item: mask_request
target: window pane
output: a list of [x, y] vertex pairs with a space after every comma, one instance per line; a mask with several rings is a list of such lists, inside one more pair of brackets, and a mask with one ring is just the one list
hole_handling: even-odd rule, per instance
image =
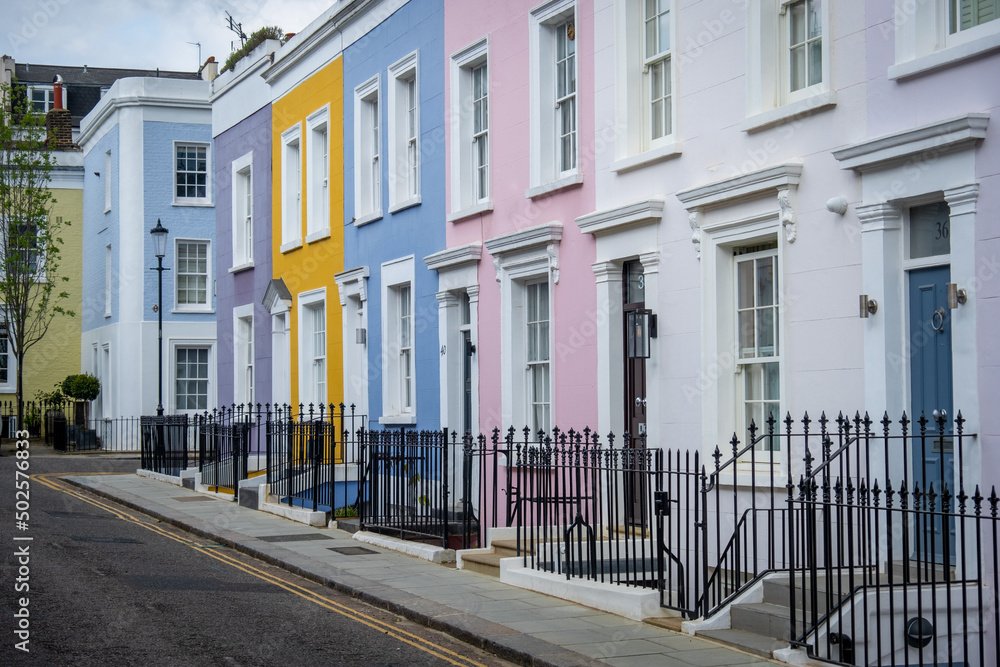
[[751, 358], [756, 356], [754, 310], [750, 310], [739, 313], [739, 334], [740, 358]]
[[670, 15], [668, 11], [664, 11], [659, 17], [658, 22], [658, 53], [663, 53], [669, 51], [670, 47]]
[[758, 356], [765, 357], [776, 356], [775, 335], [774, 317], [775, 313], [774, 309], [770, 308], [759, 309], [757, 316], [757, 330]]
[[820, 40], [809, 43], [809, 85], [813, 85], [822, 81], [822, 44]]
[[790, 45], [795, 45], [804, 42], [806, 38], [806, 13], [805, 0], [791, 4], [788, 10], [789, 14], [790, 32]]
[[805, 87], [805, 55], [806, 53], [804, 45], [791, 49], [790, 56], [790, 90], [793, 92]]
[[766, 257], [761, 259], [757, 260], [757, 306], [774, 305], [773, 267], [773, 258]]
[[763, 371], [761, 364], [749, 364], [744, 367], [745, 381], [745, 397], [747, 401], [759, 401], [762, 397]]
[[775, 401], [779, 400], [779, 363], [768, 363], [763, 365], [764, 369], [764, 399], [768, 401]]
[[935, 203], [911, 208], [909, 229], [910, 235], [909, 251], [911, 259], [940, 255], [950, 254], [950, 209], [945, 201]]
[[754, 296], [753, 261], [744, 261], [738, 263], [738, 308], [742, 309], [754, 307]]

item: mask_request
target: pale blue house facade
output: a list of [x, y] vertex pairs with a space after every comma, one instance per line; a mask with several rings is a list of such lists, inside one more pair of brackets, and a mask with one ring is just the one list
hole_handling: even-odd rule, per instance
[[[214, 249], [214, 187], [209, 84], [203, 81], [151, 78], [120, 79], [81, 124], [80, 144], [84, 151], [85, 174], [83, 251], [84, 256], [81, 353], [83, 370], [96, 374], [103, 383], [103, 417], [153, 414], [161, 401], [166, 413], [199, 412], [216, 407], [216, 321]], [[160, 221], [168, 230], [162, 286], [162, 382], [159, 386], [157, 260], [150, 230]]]

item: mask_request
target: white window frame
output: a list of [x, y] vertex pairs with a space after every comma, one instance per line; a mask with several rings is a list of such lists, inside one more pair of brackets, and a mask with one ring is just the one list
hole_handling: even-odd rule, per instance
[[[548, 223], [486, 240], [484, 244], [493, 257], [500, 286], [501, 321], [500, 325], [501, 385], [501, 424], [530, 425], [527, 346], [526, 333], [526, 284], [547, 280], [549, 284], [549, 349], [550, 359], [554, 348], [556, 322], [553, 316], [558, 280], [558, 255], [562, 232], [562, 223]], [[550, 426], [557, 423], [557, 368], [553, 363], [549, 377]]]
[[[650, 84], [644, 47], [645, 41], [644, 23], [645, 7], [641, 0], [616, 0], [616, 68], [615, 99], [617, 124], [623, 131], [615, 142], [615, 162], [611, 164], [612, 171], [623, 172], [680, 155], [681, 149], [677, 131], [678, 118], [677, 107], [677, 58], [673, 48], [677, 41], [675, 4], [673, 0], [663, 0], [669, 2], [670, 22], [669, 79], [671, 83], [670, 110], [671, 125], [669, 133], [653, 140], [649, 126]], [[635, 39], [635, 35], [642, 35], [641, 39]]]
[[281, 212], [282, 216], [280, 252], [287, 252], [302, 246], [302, 143], [301, 139], [302, 129], [300, 122], [281, 133]]
[[328, 104], [310, 114], [306, 120], [307, 206], [306, 243], [313, 242], [330, 237], [331, 219], [331, 185], [330, 152], [331, 138], [330, 105]]
[[790, 88], [788, 60], [789, 54], [789, 22], [791, 18], [789, 6], [800, 0], [748, 0], [747, 7], [748, 25], [758, 27], [748, 30], [746, 69], [747, 95], [747, 116], [739, 125], [739, 130], [753, 132], [835, 106], [837, 98], [831, 79], [831, 47], [834, 37], [831, 32], [830, 5], [828, 1], [822, 2], [819, 9], [821, 25], [822, 81], [793, 92]]
[[105, 198], [104, 209], [104, 213], [110, 213], [112, 206], [112, 180], [111, 176], [112, 164], [112, 158], [111, 151], [109, 150], [105, 152], [104, 167], [104, 194]]
[[578, 27], [575, 0], [552, 0], [531, 11], [529, 18], [529, 143], [531, 150], [529, 165], [529, 187], [525, 196], [530, 198], [544, 195], [582, 182], [582, 172], [580, 166], [580, 92], [579, 59], [582, 52], [576, 43], [574, 62], [576, 87], [573, 94], [575, 114], [573, 123], [575, 128], [574, 145], [575, 164], [570, 169], [562, 169], [559, 160], [560, 145], [556, 82], [556, 29], [568, 21]]
[[105, 302], [104, 315], [105, 318], [110, 318], [112, 314], [112, 301], [113, 297], [112, 280], [112, 269], [113, 257], [112, 246], [110, 243], [105, 245], [105, 274], [104, 297]]
[[[784, 344], [784, 336], [781, 328], [783, 311], [782, 294], [783, 284], [777, 246], [777, 234], [764, 240], [766, 244], [774, 241], [775, 248], [752, 251], [732, 257], [733, 297], [731, 304], [733, 324], [735, 328], [733, 335], [733, 349], [738, 377], [734, 387], [736, 394], [735, 403], [738, 415], [736, 432], [742, 436], [746, 433], [750, 423], [746, 416], [748, 403], [753, 400], [747, 395], [746, 386], [753, 368], [773, 363], [778, 364], [778, 406], [773, 414], [776, 420], [781, 419], [781, 371], [783, 367], [782, 348]], [[754, 302], [751, 307], [742, 309], [745, 314], [752, 311], [756, 313], [766, 308], [771, 308], [775, 316], [772, 323], [776, 341], [774, 354], [770, 356], [752, 356], [744, 357], [741, 345], [739, 290], [739, 265], [744, 262], [753, 262], [754, 274], [753, 298]], [[758, 288], [757, 281], [757, 260], [768, 257], [773, 258], [772, 266], [774, 281], [777, 285], [775, 297], [776, 303], [764, 306], [757, 305]], [[766, 415], [762, 415], [761, 420], [753, 420], [759, 434], [766, 429]], [[762, 404], [775, 402], [762, 396], [755, 401]], [[732, 250], [739, 248], [747, 248], [747, 244], [739, 244], [728, 247]], [[756, 342], [758, 332], [755, 328], [754, 338]]]
[[0, 336], [0, 342], [6, 340], [6, 352], [0, 354], [0, 356], [6, 355], [7, 359], [7, 378], [6, 382], [0, 382], [0, 392], [7, 393], [12, 393], [16, 391], [17, 363], [16, 355], [13, 352], [10, 339], [12, 324], [7, 317], [5, 306], [0, 305], [0, 326], [6, 327], [6, 338]]
[[382, 109], [380, 90], [380, 75], [376, 74], [372, 78], [355, 88], [354, 109], [354, 194], [355, 202], [354, 225], [359, 226], [378, 220], [382, 217], [382, 174], [384, 170], [384, 156], [381, 119]]
[[[525, 369], [524, 386], [526, 425], [535, 433], [541, 431], [547, 434], [553, 426], [552, 417], [552, 345], [552, 287], [548, 279], [548, 273], [541, 276], [518, 281], [512, 288], [513, 313], [523, 313], [522, 321], [513, 324], [522, 329], [523, 348], [515, 352], [515, 358], [519, 360], [523, 356]], [[539, 313], [533, 321], [531, 311], [532, 296], [543, 284], [545, 288], [548, 308], [546, 313]], [[536, 394], [534, 379], [537, 371], [545, 372], [545, 400], [540, 399]], [[536, 338], [536, 349], [540, 349], [543, 341], [545, 345], [544, 355], [539, 354], [539, 358], [533, 359], [530, 352], [532, 336]], [[545, 418], [536, 421], [535, 410], [537, 406], [544, 406]], [[538, 334], [543, 323], [547, 335]]]
[[254, 212], [253, 207], [253, 153], [252, 151], [231, 162], [232, 188], [232, 239], [233, 239], [231, 272], [254, 266], [253, 237]]
[[895, 30], [895, 63], [888, 68], [887, 75], [890, 80], [905, 79], [983, 55], [1000, 49], [1000, 19], [990, 21], [968, 29], [950, 33], [950, 7], [952, 0], [935, 0], [924, 2], [913, 2], [909, 0], [895, 0], [894, 23], [885, 30]]
[[389, 212], [392, 213], [421, 203], [420, 107], [419, 53], [415, 51], [388, 67], [388, 158]]
[[[415, 333], [416, 293], [414, 275], [414, 255], [382, 264], [381, 310], [382, 330], [382, 365], [383, 371], [382, 394], [382, 415], [378, 422], [383, 424], [416, 424], [418, 388], [416, 365], [416, 340]], [[403, 287], [408, 287], [410, 362], [410, 369], [403, 369], [405, 358], [401, 349], [401, 342], [407, 340], [400, 329], [400, 298]], [[405, 405], [404, 384], [407, 370], [409, 371], [410, 391], [410, 405]]]
[[250, 405], [254, 404], [255, 371], [254, 304], [246, 304], [233, 308], [233, 331], [234, 403]]
[[[452, 55], [450, 62], [450, 91], [451, 136], [450, 157], [451, 213], [447, 216], [448, 221], [456, 221], [493, 209], [490, 159], [489, 42], [487, 37]], [[480, 138], [475, 131], [474, 71], [481, 66], [486, 66], [487, 90], [486, 103], [486, 130], [482, 134], [486, 143], [486, 193], [478, 193], [477, 170], [477, 152]]]
[[216, 370], [214, 356], [214, 343], [203, 339], [171, 339], [169, 343], [170, 349], [169, 385], [169, 398], [173, 413], [184, 413], [191, 414], [204, 412], [201, 408], [189, 409], [178, 409], [177, 379], [177, 369], [179, 350], [202, 349], [207, 350], [207, 369], [206, 406], [204, 410], [211, 411], [216, 407], [215, 394]]
[[[329, 336], [330, 312], [327, 301], [326, 287], [298, 294], [298, 360], [299, 382], [298, 402], [308, 410], [311, 404], [317, 411], [321, 405], [326, 405], [330, 402], [329, 385], [330, 368], [329, 359]], [[315, 310], [323, 308], [324, 321], [322, 354], [316, 354], [315, 337], [318, 332], [315, 326]], [[322, 358], [322, 377], [318, 377], [316, 370]]]
[[[210, 142], [190, 141], [173, 141], [173, 150], [172, 154], [173, 166], [171, 170], [173, 201], [173, 206], [212, 206], [212, 146]], [[204, 148], [206, 165], [205, 176], [205, 195], [201, 197], [177, 196], [177, 180], [178, 176], [177, 161], [177, 150], [182, 147]]]
[[[54, 108], [54, 85], [50, 84], [31, 84], [26, 87], [27, 103], [29, 108], [33, 114], [45, 115], [49, 111]], [[34, 106], [33, 93], [37, 90], [46, 92], [45, 107], [44, 111], [35, 111]], [[68, 109], [68, 94], [67, 87], [64, 83], [62, 87], [62, 105], [63, 109]]]
[[[210, 239], [186, 238], [174, 238], [174, 274], [173, 313], [213, 313], [213, 283], [214, 277], [212, 263], [212, 245]], [[205, 287], [205, 304], [180, 304], [178, 298], [180, 286], [179, 278], [181, 274], [179, 260], [179, 247], [181, 243], [188, 244], [204, 244], [206, 256]], [[194, 273], [187, 273], [184, 275], [198, 275]]]
[[342, 311], [342, 328], [344, 383], [343, 394], [345, 404], [349, 407], [353, 404], [356, 414], [368, 414], [368, 393], [369, 389], [368, 368], [368, 304], [367, 285], [370, 272], [368, 267], [364, 266], [334, 275], [338, 289]]

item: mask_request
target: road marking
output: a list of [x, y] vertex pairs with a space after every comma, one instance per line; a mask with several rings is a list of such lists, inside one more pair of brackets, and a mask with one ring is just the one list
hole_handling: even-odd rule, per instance
[[426, 639], [395, 627], [391, 624], [324, 597], [320, 594], [251, 565], [243, 563], [227, 554], [213, 551], [223, 545], [215, 544], [202, 544], [169, 531], [158, 525], [149, 523], [130, 513], [91, 497], [72, 487], [59, 478], [77, 473], [45, 473], [32, 476], [40, 483], [49, 488], [71, 496], [110, 513], [122, 520], [142, 527], [194, 549], [208, 556], [290, 592], [317, 605], [391, 636], [396, 639], [459, 667], [487, 667], [481, 663], [434, 644]]

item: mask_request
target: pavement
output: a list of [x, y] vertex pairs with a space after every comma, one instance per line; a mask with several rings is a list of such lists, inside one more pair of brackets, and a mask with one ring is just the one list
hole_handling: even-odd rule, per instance
[[455, 637], [516, 663], [535, 666], [606, 665], [625, 667], [653, 665], [663, 667], [775, 665], [771, 661], [708, 641], [512, 586], [482, 574], [433, 563], [352, 539], [351, 533], [333, 528], [317, 528], [136, 474], [63, 477], [66, 481], [210, 540], [217, 542]]

